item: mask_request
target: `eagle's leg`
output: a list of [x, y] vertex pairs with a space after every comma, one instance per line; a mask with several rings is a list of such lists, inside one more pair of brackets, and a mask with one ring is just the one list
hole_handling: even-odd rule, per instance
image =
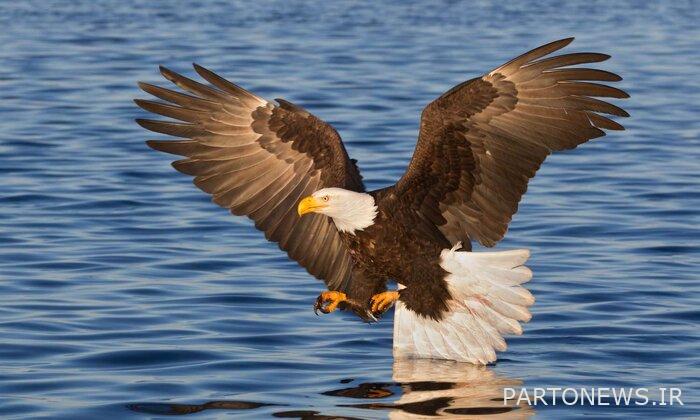
[[320, 294], [317, 299], [314, 306], [314, 312], [318, 315], [319, 309], [322, 313], [327, 314], [334, 311], [338, 306], [342, 302], [346, 301], [347, 297], [345, 293], [336, 291], [325, 291]]
[[372, 312], [376, 315], [377, 314], [382, 313], [389, 309], [399, 298], [399, 291], [386, 291], [384, 292], [373, 295], [371, 299], [370, 298]]

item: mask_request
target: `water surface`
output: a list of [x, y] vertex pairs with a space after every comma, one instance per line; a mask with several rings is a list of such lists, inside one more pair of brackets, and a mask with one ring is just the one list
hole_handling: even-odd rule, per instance
[[[619, 2], [613, 7], [603, 1], [526, 2], [505, 6], [485, 2], [347, 3], [268, 1], [234, 4], [228, 2], [34, 1], [0, 3], [0, 278], [0, 415], [4, 418], [139, 418], [173, 414], [240, 418], [336, 416], [374, 418], [434, 415], [527, 417], [606, 416], [699, 416], [698, 345], [700, 249], [700, 107], [698, 6], [693, 2]], [[305, 107], [338, 128], [352, 156], [358, 159], [369, 188], [391, 185], [404, 171], [413, 150], [421, 108], [443, 91], [544, 42], [575, 35], [574, 51], [594, 50], [614, 55], [604, 67], [626, 77], [620, 86], [633, 96], [623, 104], [633, 117], [624, 122], [629, 129], [549, 159], [532, 183], [500, 249], [532, 248], [534, 315], [523, 336], [509, 339], [509, 349], [495, 366], [483, 368], [438, 361], [394, 361], [391, 355], [391, 319], [369, 326], [341, 313], [315, 318], [311, 307], [322, 286], [253, 229], [247, 220], [230, 216], [168, 165], [170, 157], [150, 151], [143, 143], [150, 135], [132, 121], [145, 115], [130, 100], [141, 96], [135, 81], [160, 82], [158, 63], [191, 75], [190, 62], [199, 62], [266, 98], [284, 97]], [[618, 408], [609, 406], [504, 407], [497, 400], [506, 386], [682, 387], [684, 406]]]

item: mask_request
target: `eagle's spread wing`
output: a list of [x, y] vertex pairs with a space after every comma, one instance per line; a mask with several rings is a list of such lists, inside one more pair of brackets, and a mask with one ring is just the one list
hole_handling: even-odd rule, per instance
[[603, 129], [622, 130], [622, 126], [598, 113], [629, 116], [623, 109], [592, 97], [627, 98], [627, 94], [620, 90], [590, 81], [620, 81], [620, 77], [606, 71], [567, 66], [604, 61], [610, 56], [594, 53], [573, 53], [541, 59], [547, 55], [568, 45], [573, 37], [544, 45], [514, 59], [481, 77], [470, 80], [452, 88], [427, 106], [422, 113], [419, 138], [412, 160], [406, 172], [396, 185], [396, 191], [409, 205], [435, 224], [452, 243], [474, 239], [486, 246], [493, 246], [503, 237], [528, 183], [547, 156], [555, 151], [573, 148], [591, 139], [605, 135]]
[[330, 218], [316, 214], [303, 218], [296, 216], [298, 200], [321, 188], [338, 187], [363, 192], [364, 186], [354, 161], [350, 160], [338, 134], [330, 125], [291, 103], [278, 99], [279, 107], [258, 97], [195, 64], [195, 70], [214, 86], [201, 84], [164, 68], [160, 70], [164, 77], [190, 94], [185, 94], [144, 83], [139, 84], [143, 90], [167, 102], [136, 100], [137, 104], [148, 111], [175, 119], [181, 122], [137, 120], [140, 125], [152, 131], [185, 139], [176, 141], [149, 141], [148, 145], [157, 150], [186, 157], [172, 164], [178, 171], [194, 176], [195, 185], [213, 196], [213, 201], [237, 215], [245, 215], [254, 220], [256, 227], [264, 232], [267, 239], [275, 242], [313, 275], [325, 281], [331, 290], [343, 290], [351, 274], [352, 260]]

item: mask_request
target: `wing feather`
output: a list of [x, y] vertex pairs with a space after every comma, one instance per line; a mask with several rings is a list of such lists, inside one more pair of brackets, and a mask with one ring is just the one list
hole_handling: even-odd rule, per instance
[[344, 290], [351, 276], [352, 261], [334, 225], [325, 217], [316, 214], [299, 219], [295, 207], [302, 197], [324, 187], [339, 187], [356, 191], [365, 191], [356, 164], [350, 160], [336, 131], [330, 126], [299, 107], [283, 100], [274, 105], [196, 64], [195, 71], [211, 85], [203, 84], [161, 66], [161, 74], [188, 94], [145, 83], [138, 84], [146, 92], [166, 102], [137, 99], [136, 104], [145, 110], [176, 121], [137, 119], [138, 124], [149, 130], [183, 139], [170, 141], [154, 140], [146, 142], [152, 149], [185, 157], [173, 163], [174, 169], [194, 177], [195, 185], [212, 196], [214, 202], [236, 214], [248, 216], [268, 239], [275, 242], [313, 275], [325, 281], [331, 289]]
[[545, 57], [571, 43], [572, 37], [544, 45], [517, 57], [483, 76], [457, 85], [428, 105], [422, 113], [419, 138], [410, 166], [394, 188], [403, 201], [432, 221], [451, 242], [475, 240], [486, 246], [494, 246], [504, 235], [530, 180], [551, 152], [573, 148], [592, 139], [606, 135], [604, 130], [623, 130], [622, 125], [600, 114], [625, 117], [630, 115], [621, 108], [597, 98], [628, 98], [627, 92], [597, 82], [614, 82], [622, 79], [617, 75], [603, 70], [568, 66], [599, 62], [609, 59], [608, 55], [596, 53], [575, 53]]

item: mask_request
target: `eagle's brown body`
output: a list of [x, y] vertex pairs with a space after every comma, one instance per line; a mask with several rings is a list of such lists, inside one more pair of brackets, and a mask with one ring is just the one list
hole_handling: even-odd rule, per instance
[[368, 228], [353, 234], [340, 233], [355, 262], [353, 279], [347, 293], [359, 302], [368, 301], [374, 295], [386, 290], [388, 281], [393, 280], [406, 287], [401, 292], [401, 298], [410, 309], [424, 316], [439, 319], [447, 308], [446, 304], [450, 297], [445, 278], [446, 271], [439, 264], [440, 251], [452, 246], [439, 230], [431, 223], [413, 211], [407, 211], [395, 193], [394, 186], [371, 193], [378, 204], [378, 213], [374, 224]]

